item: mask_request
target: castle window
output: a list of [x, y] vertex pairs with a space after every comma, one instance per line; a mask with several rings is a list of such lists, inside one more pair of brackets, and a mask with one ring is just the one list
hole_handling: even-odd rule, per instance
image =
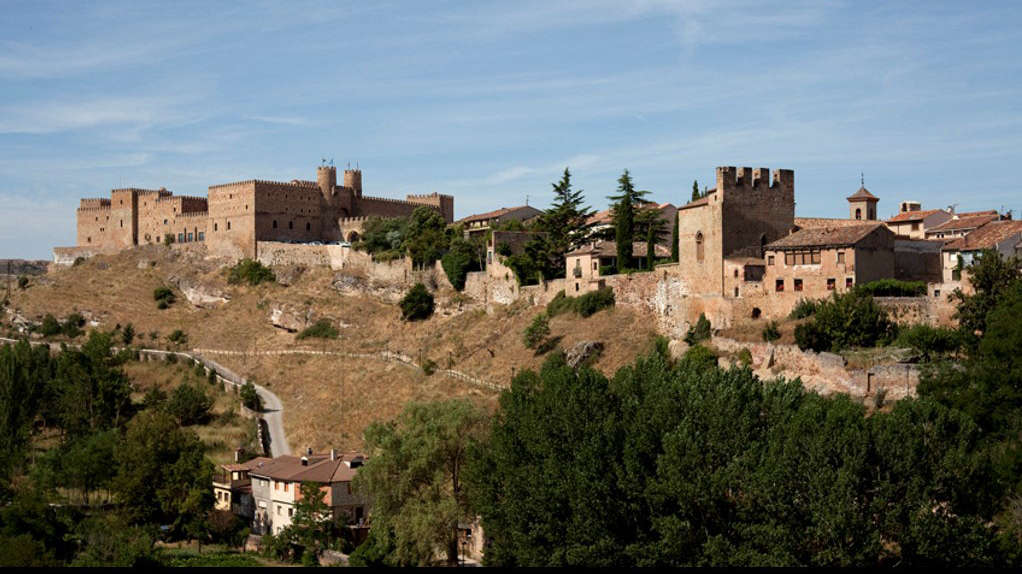
[[785, 255], [785, 263], [787, 266], [791, 266], [795, 264], [795, 254], [791, 252], [786, 252]]
[[819, 251], [813, 251], [811, 254], [811, 260], [813, 264], [820, 264], [821, 262], [821, 252]]
[[846, 263], [845, 262], [845, 253], [843, 252], [837, 252], [837, 263], [842, 264]]
[[229, 221], [227, 221], [227, 230], [230, 230], [231, 228], [231, 222]]
[[771, 266], [775, 265], [774, 264], [774, 255], [769, 255], [767, 259], [767, 264]]
[[697, 261], [702, 262], [704, 259], [704, 238], [702, 233], [698, 232], [695, 239], [696, 241], [696, 257]]
[[782, 279], [777, 279], [775, 283], [775, 291], [778, 292], [783, 292], [784, 290], [784, 280]]
[[119, 222], [121, 228], [123, 228], [123, 220], [122, 218]]
[[289, 227], [288, 225], [289, 230], [292, 229], [293, 229], [293, 221], [289, 221]]
[[310, 231], [311, 229], [311, 223], [307, 222], [306, 225], [306, 231]]
[[184, 242], [184, 234], [182, 233], [178, 233], [177, 237], [177, 241], [180, 243]]
[[194, 237], [193, 233], [188, 233], [187, 235], [187, 239], [185, 239], [189, 242], [193, 241]]
[[836, 287], [836, 280], [833, 278], [828, 278], [827, 281], [827, 290], [834, 290]]
[[940, 290], [938, 289], [936, 290], [934, 290], [934, 295], [932, 295], [936, 298], [939, 298], [940, 294]]
[[853, 278], [851, 277], [847, 277], [846, 280], [846, 288], [850, 289], [853, 285]]
[[855, 219], [857, 220], [861, 220], [861, 209], [859, 208], [857, 208], [855, 212]]
[[920, 226], [919, 222], [913, 222], [911, 227], [912, 231], [918, 231]]
[[803, 283], [802, 279], [800, 279], [796, 278], [795, 280], [794, 278], [794, 291], [802, 291], [803, 289]]
[[164, 219], [163, 222], [164, 225], [167, 225], [168, 224], [168, 220], [166, 219]]
[[198, 238], [197, 236], [198, 241], [204, 241], [204, 232], [198, 232]]
[[735, 287], [734, 290], [734, 297], [739, 297], [739, 287]]
[[734, 271], [734, 277], [737, 278], [738, 278], [739, 272], [737, 268]]
[[277, 221], [275, 220], [273, 220], [272, 224], [272, 228], [275, 229], [277, 228]]
[[214, 223], [214, 232], [218, 231], [218, 224], [216, 223]]
[[91, 237], [87, 237], [87, 243], [91, 243]]

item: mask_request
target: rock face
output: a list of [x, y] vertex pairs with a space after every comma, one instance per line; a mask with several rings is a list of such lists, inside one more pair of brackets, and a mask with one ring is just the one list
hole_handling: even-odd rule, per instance
[[566, 352], [565, 357], [567, 364], [573, 368], [578, 368], [584, 365], [588, 361], [598, 356], [602, 351], [604, 347], [603, 343], [598, 341], [581, 341], [574, 345]]
[[218, 288], [200, 283], [190, 279], [173, 276], [168, 278], [168, 282], [177, 287], [191, 304], [197, 307], [204, 308], [212, 308], [217, 307], [225, 303], [229, 300], [229, 296]]
[[285, 266], [281, 266], [274, 269], [274, 273], [278, 284], [285, 286], [289, 286], [293, 284], [304, 274], [307, 269], [304, 265], [289, 265]]
[[311, 309], [300, 309], [284, 304], [280, 305], [274, 305], [271, 310], [270, 321], [275, 327], [287, 330], [289, 332], [297, 332], [305, 329], [314, 323], [318, 318], [315, 312]]
[[333, 276], [332, 287], [344, 295], [355, 296], [371, 296], [392, 303], [398, 302], [404, 295], [404, 289], [398, 285], [384, 283], [345, 273], [338, 273]]

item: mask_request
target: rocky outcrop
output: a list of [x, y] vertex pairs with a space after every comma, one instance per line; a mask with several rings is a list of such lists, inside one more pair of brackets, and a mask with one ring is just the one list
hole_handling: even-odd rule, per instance
[[314, 323], [318, 318], [317, 314], [310, 308], [301, 309], [285, 304], [281, 304], [272, 306], [270, 317], [270, 321], [275, 327], [283, 329], [289, 332], [298, 332], [305, 329]]
[[352, 296], [371, 296], [390, 303], [396, 303], [404, 296], [405, 290], [399, 285], [378, 282], [356, 275], [345, 273], [336, 273], [331, 286], [342, 294]]
[[289, 286], [297, 282], [307, 269], [304, 265], [288, 265], [284, 266], [279, 266], [274, 268], [274, 273], [278, 284], [285, 286]]
[[189, 302], [193, 305], [200, 308], [215, 308], [229, 301], [230, 297], [224, 292], [218, 288], [187, 278], [175, 276], [171, 276], [167, 281], [177, 287]]
[[565, 354], [565, 359], [568, 365], [575, 369], [585, 365], [589, 360], [593, 360], [602, 353], [604, 346], [602, 342], [598, 341], [580, 341], [567, 350]]

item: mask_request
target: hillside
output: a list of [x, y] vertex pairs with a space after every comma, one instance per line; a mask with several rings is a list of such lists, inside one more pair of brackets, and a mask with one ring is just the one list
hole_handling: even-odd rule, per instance
[[[153, 245], [97, 258], [35, 278], [26, 290], [16, 290], [4, 320], [7, 325], [21, 319], [39, 323], [47, 312], [61, 319], [76, 311], [85, 317], [93, 328], [109, 329], [131, 323], [138, 334], [136, 344], [155, 347], [237, 352], [213, 355], [216, 360], [272, 389], [285, 404], [285, 425], [292, 448], [359, 448], [366, 424], [394, 416], [407, 401], [463, 396], [492, 407], [496, 405], [497, 391], [438, 373], [430, 376], [407, 364], [375, 358], [344, 357], [337, 354], [390, 352], [405, 355], [420, 364], [432, 359], [440, 369], [450, 368], [497, 385], [508, 385], [513, 369], [537, 368], [545, 358], [524, 347], [522, 333], [539, 309], [515, 305], [488, 313], [479, 305], [450, 292], [438, 295], [438, 313], [428, 320], [410, 323], [401, 321], [398, 307], [369, 295], [366, 289], [351, 289], [349, 280], [343, 294], [334, 284], [345, 277], [327, 268], [278, 269], [278, 282], [249, 287], [228, 285], [226, 262], [205, 259], [200, 254]], [[629, 309], [619, 307], [599, 312], [586, 320], [567, 313], [551, 320], [551, 334], [563, 349], [583, 340], [602, 341], [606, 347], [593, 365], [609, 374], [649, 347], [654, 327]], [[274, 326], [269, 318], [275, 310], [293, 323], [327, 317], [341, 332], [337, 340], [296, 339], [296, 334]], [[168, 309], [158, 310], [152, 292], [160, 286], [170, 286], [178, 299]], [[187, 301], [184, 291], [205, 295], [208, 307], [200, 307]], [[187, 342], [177, 346], [166, 339], [175, 329], [187, 333]], [[266, 354], [298, 349], [321, 351], [335, 355]]]

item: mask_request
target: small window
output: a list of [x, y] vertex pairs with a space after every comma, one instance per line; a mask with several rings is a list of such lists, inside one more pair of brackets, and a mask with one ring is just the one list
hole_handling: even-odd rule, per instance
[[192, 233], [188, 233], [187, 236], [187, 240], [188, 242], [192, 242], [194, 239], [194, 234]]
[[177, 238], [178, 243], [183, 243], [184, 241], [184, 234], [182, 233], [178, 233]]
[[214, 232], [218, 231], [218, 224], [216, 223], [214, 223]]
[[306, 224], [306, 231], [310, 231], [311, 229], [311, 224], [312, 223], [308, 222]]
[[802, 291], [803, 289], [803, 283], [802, 279], [800, 279], [796, 278], [795, 280], [794, 278], [794, 291]]
[[283, 490], [284, 492], [288, 492], [289, 488], [289, 483], [285, 482], [283, 485]]
[[961, 279], [961, 270], [957, 269], [953, 269], [955, 270], [952, 270], [952, 279], [956, 281], [960, 281]]
[[774, 264], [774, 255], [769, 255], [767, 259], [767, 263], [768, 265], [773, 266]]
[[820, 264], [821, 262], [821, 252], [819, 251], [813, 251], [811, 255], [811, 260], [812, 264]]
[[851, 277], [847, 277], [846, 280], [846, 288], [850, 289], [853, 285], [853, 278]]
[[294, 510], [292, 507], [289, 507], [288, 510], [288, 516], [293, 518]]
[[845, 263], [845, 254], [843, 251], [839, 251], [838, 253], [837, 251], [837, 263], [841, 264]]
[[861, 208], [857, 208], [855, 211], [855, 219], [857, 220], [861, 220]]
[[940, 291], [939, 289], [935, 289], [934, 292], [933, 296], [936, 298], [939, 298], [940, 296]]
[[198, 241], [204, 241], [204, 232], [198, 232], [198, 238], [197, 236]]
[[784, 290], [784, 280], [782, 279], [777, 279], [775, 283], [775, 291], [778, 292], [783, 292]]
[[166, 219], [164, 219], [163, 222], [164, 225], [167, 225], [168, 224], [168, 220]]
[[786, 252], [785, 255], [785, 264], [788, 266], [793, 266], [795, 263], [795, 254], [791, 252]]
[[739, 273], [738, 269], [735, 269], [733, 274], [735, 278], [738, 278], [739, 274]]
[[704, 238], [702, 233], [698, 232], [695, 239], [696, 243], [696, 260], [700, 262], [704, 261]]
[[91, 237], [87, 237], [87, 243], [91, 243]]
[[598, 267], [599, 265], [598, 261], [593, 261], [593, 271], [598, 271]]
[[918, 231], [920, 226], [919, 222], [913, 222], [912, 225], [912, 231]]
[[739, 287], [735, 287], [734, 290], [734, 297], [739, 297]]
[[289, 229], [293, 229], [293, 221], [289, 221], [289, 225], [288, 227]]
[[227, 230], [230, 230], [231, 228], [231, 222], [229, 221], [227, 221]]
[[827, 281], [827, 290], [834, 290], [836, 287], [836, 279], [832, 278], [828, 278]]
[[123, 219], [121, 219], [119, 223], [120, 223], [120, 227], [123, 228]]
[[277, 229], [277, 221], [275, 220], [273, 220], [272, 224], [272, 228], [275, 229]]

